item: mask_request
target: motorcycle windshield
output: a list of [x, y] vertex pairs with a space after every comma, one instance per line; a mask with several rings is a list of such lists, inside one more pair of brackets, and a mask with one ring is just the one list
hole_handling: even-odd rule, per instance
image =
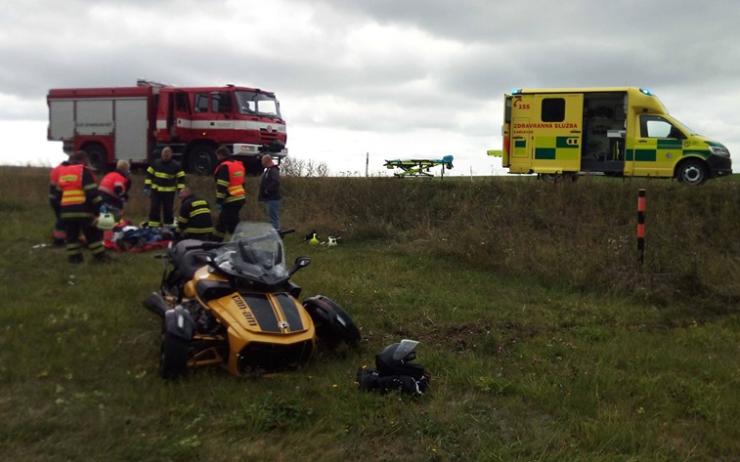
[[214, 258], [214, 262], [222, 271], [233, 276], [242, 277], [270, 284], [280, 281], [288, 277], [288, 270], [285, 264], [285, 257], [282, 239], [269, 223], [249, 222], [242, 222], [237, 227], [230, 241], [218, 249]]

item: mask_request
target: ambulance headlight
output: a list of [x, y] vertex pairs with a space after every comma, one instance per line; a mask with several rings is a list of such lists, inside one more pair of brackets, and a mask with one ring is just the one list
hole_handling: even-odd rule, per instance
[[713, 146], [710, 145], [709, 148], [712, 153], [712, 154], [723, 157], [729, 158], [730, 154], [729, 150], [725, 147], [721, 145], [717, 145]]

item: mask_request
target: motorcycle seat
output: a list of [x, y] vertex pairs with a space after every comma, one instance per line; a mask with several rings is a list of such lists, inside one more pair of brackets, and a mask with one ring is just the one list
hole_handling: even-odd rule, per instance
[[188, 239], [179, 242], [171, 248], [169, 253], [173, 265], [179, 277], [186, 281], [193, 278], [196, 271], [206, 265], [206, 258], [210, 253], [202, 249], [189, 249], [187, 248], [202, 244], [201, 240]]

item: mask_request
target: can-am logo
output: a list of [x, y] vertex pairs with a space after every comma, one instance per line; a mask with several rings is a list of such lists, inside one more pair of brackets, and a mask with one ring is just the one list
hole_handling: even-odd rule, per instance
[[278, 324], [281, 329], [289, 329], [290, 327], [288, 323], [289, 322], [284, 321], [280, 321], [279, 324]]

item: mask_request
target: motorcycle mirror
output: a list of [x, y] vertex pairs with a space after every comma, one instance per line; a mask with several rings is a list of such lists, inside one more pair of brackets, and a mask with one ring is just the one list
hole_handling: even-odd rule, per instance
[[306, 256], [298, 256], [295, 261], [293, 268], [291, 268], [290, 272], [290, 276], [296, 272], [300, 269], [307, 267], [311, 262], [311, 261], [310, 257]]

